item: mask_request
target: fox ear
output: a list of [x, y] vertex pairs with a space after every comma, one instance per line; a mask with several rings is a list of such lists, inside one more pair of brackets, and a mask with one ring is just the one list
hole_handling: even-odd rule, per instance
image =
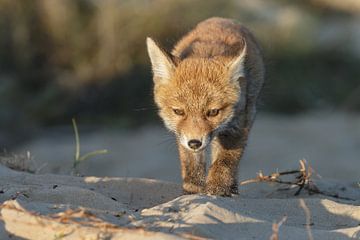
[[151, 38], [147, 37], [147, 48], [148, 52], [151, 62], [155, 81], [160, 81], [161, 83], [165, 83], [170, 80], [172, 74], [175, 68], [175, 64], [169, 54], [158, 46]]
[[244, 42], [244, 46], [242, 52], [228, 64], [228, 70], [229, 78], [231, 82], [235, 82], [241, 77], [245, 77], [245, 71], [244, 64], [246, 56], [246, 52], [247, 48], [245, 40]]

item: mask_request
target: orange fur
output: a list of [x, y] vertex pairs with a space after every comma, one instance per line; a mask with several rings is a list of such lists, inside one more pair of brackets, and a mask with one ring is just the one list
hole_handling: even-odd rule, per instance
[[[184, 191], [189, 193], [206, 192], [211, 194], [228, 196], [237, 192], [237, 174], [238, 164], [246, 145], [248, 134], [254, 119], [256, 111], [256, 104], [264, 79], [264, 69], [262, 57], [259, 47], [251, 33], [244, 27], [232, 20], [219, 18], [211, 18], [200, 23], [177, 43], [170, 55], [149, 38], [147, 42], [154, 75], [154, 93], [155, 101], [159, 108], [159, 113], [168, 129], [174, 132], [177, 137], [182, 168], [183, 184]], [[206, 177], [204, 150], [210, 144], [212, 148], [212, 164]], [[190, 145], [190, 140], [200, 140], [201, 146], [194, 150]]]

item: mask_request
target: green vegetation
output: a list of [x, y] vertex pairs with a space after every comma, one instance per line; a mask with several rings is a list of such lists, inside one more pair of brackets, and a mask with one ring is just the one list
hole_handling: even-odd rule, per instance
[[75, 175], [78, 174], [78, 170], [77, 168], [80, 163], [88, 159], [97, 155], [106, 154], [109, 152], [105, 149], [92, 151], [83, 155], [80, 155], [80, 138], [79, 136], [77, 124], [75, 118], [73, 118], [72, 121], [74, 131], [75, 135], [75, 150], [73, 166], [73, 172]]

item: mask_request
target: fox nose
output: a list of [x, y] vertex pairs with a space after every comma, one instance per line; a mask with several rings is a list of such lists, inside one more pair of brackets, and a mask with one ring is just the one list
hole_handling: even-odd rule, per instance
[[202, 142], [196, 139], [192, 139], [188, 141], [188, 145], [191, 149], [195, 150], [201, 147], [202, 143]]

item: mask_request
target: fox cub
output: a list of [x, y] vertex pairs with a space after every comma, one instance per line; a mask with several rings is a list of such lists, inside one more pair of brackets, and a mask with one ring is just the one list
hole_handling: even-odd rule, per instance
[[[170, 54], [151, 39], [147, 37], [147, 47], [152, 66], [154, 86], [154, 97], [159, 110], [159, 114], [169, 130], [175, 133], [178, 145], [183, 183], [183, 189], [185, 193], [206, 193], [215, 195], [230, 196], [238, 191], [237, 177], [239, 161], [243, 153], [256, 112], [256, 103], [264, 81], [264, 69], [263, 60], [259, 46], [253, 36], [248, 29], [232, 20], [220, 18], [210, 18], [200, 23], [177, 43]], [[211, 151], [212, 163], [206, 175], [205, 149], [211, 144]]]

